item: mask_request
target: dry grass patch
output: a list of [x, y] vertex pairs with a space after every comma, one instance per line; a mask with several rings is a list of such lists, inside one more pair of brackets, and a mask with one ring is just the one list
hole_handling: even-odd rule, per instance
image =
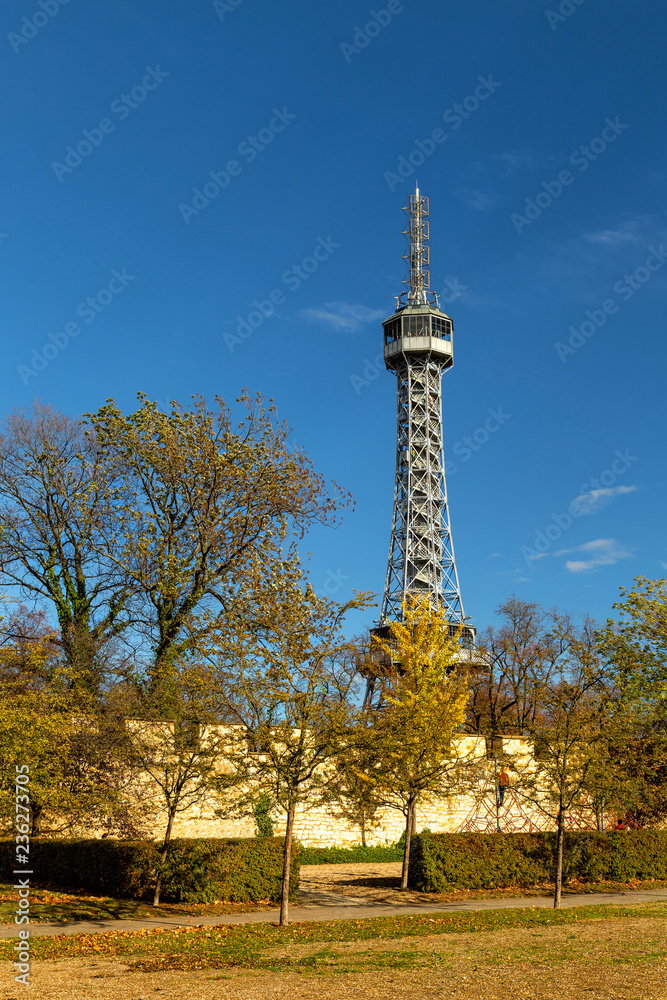
[[[445, 929], [447, 919], [427, 918], [433, 928], [411, 927], [412, 933], [397, 937], [398, 926], [384, 928], [387, 937], [367, 937], [362, 926], [346, 940], [336, 940], [336, 925], [331, 922], [317, 940], [317, 925], [297, 925], [289, 936], [273, 927], [257, 957], [263, 962], [260, 968], [227, 967], [218, 971], [213, 968], [166, 969], [135, 953], [122, 960], [90, 957], [53, 962], [35, 962], [30, 993], [44, 1000], [87, 1000], [91, 996], [109, 1000], [146, 1000], [150, 997], [179, 1000], [192, 993], [200, 1000], [285, 1000], [371, 998], [378, 1000], [405, 995], [411, 999], [452, 998], [459, 1000], [611, 1000], [663, 1000], [667, 997], [667, 945], [665, 935], [667, 908], [650, 905], [641, 916], [636, 912], [584, 919], [473, 931]], [[7, 964], [0, 979], [2, 1000], [18, 1000], [26, 994], [12, 983]], [[536, 913], [531, 911], [508, 911], [525, 918]], [[349, 924], [379, 924], [379, 920], [345, 922]], [[134, 947], [147, 943], [144, 936]], [[192, 931], [186, 937], [194, 943]]]

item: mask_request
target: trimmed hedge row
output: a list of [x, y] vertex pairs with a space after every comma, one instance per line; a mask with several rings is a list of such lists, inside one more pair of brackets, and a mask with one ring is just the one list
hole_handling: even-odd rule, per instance
[[321, 865], [330, 864], [388, 862], [402, 861], [403, 855], [403, 847], [394, 845], [364, 846], [359, 845], [349, 848], [337, 847], [315, 848], [302, 847], [301, 860], [301, 865]]
[[[553, 880], [556, 833], [512, 834], [432, 834], [425, 832], [416, 837], [412, 844], [409, 874], [409, 887], [426, 892], [442, 892], [458, 887], [480, 889], [522, 886]], [[667, 879], [667, 831], [638, 830], [621, 832], [567, 832], [565, 836], [563, 866], [563, 877], [587, 882], [608, 881], [628, 882], [634, 880]]]
[[[253, 838], [249, 839], [176, 839], [171, 842], [168, 856], [162, 872], [161, 899], [165, 902], [212, 902], [216, 900], [251, 902], [265, 899], [278, 900], [281, 893], [284, 838]], [[35, 839], [31, 844], [30, 867], [34, 873], [31, 877], [33, 882], [62, 890], [75, 889], [116, 898], [152, 899], [160, 864], [159, 845], [151, 842], [104, 840], [56, 841]], [[8, 881], [13, 879], [15, 845], [13, 841], [0, 841], [0, 857]], [[298, 845], [293, 844], [289, 895], [294, 896], [298, 887], [300, 852]]]

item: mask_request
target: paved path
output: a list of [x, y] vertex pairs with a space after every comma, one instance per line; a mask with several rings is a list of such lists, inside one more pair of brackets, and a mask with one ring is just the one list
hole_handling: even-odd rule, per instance
[[[346, 897], [344, 906], [333, 903], [334, 894], [327, 894], [329, 902], [314, 898], [311, 904], [290, 907], [290, 921], [318, 921], [398, 915], [407, 915], [482, 910], [539, 907], [553, 907], [552, 897], [533, 897], [475, 900], [453, 903], [398, 905], [368, 904], [360, 899], [358, 905], [350, 905], [351, 900]], [[114, 931], [137, 931], [147, 929], [269, 922], [278, 922], [279, 910], [198, 917], [186, 917], [170, 919], [112, 920], [65, 922], [50, 924], [30, 924], [30, 932], [32, 937], [99, 933]], [[667, 902], [667, 888], [653, 890], [564, 895], [562, 904], [564, 908], [588, 905], [624, 905], [653, 902]], [[0, 938], [16, 937], [19, 929], [18, 925], [0, 925]]]

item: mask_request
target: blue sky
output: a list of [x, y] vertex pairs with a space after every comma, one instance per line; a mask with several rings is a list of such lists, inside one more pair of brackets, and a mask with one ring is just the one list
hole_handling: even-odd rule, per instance
[[0, 220], [3, 326], [2, 409], [30, 404], [34, 394], [73, 415], [96, 409], [110, 396], [129, 412], [139, 390], [164, 402], [198, 393], [233, 400], [244, 385], [270, 396], [322, 473], [352, 491], [357, 505], [336, 531], [317, 529], [307, 539], [314, 588], [343, 600], [353, 589], [383, 590], [393, 499], [396, 379], [377, 364], [382, 318], [391, 313], [403, 276], [402, 205], [416, 178], [431, 201], [432, 283], [455, 322], [455, 364], [444, 381], [444, 419], [452, 527], [466, 613], [482, 628], [509, 593], [602, 619], [633, 576], [660, 577], [667, 565], [665, 530], [665, 290], [667, 286], [667, 213], [664, 121], [667, 12], [662, 4], [609, 0], [504, 0], [401, 0], [272, 3], [267, 0], [109, 0], [92, 5], [73, 0], [4, 0], [0, 44], [5, 126], [3, 205]]

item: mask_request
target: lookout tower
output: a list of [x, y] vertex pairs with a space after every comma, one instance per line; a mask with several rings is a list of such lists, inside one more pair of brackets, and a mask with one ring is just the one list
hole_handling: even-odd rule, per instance
[[395, 311], [383, 324], [385, 365], [397, 378], [397, 433], [394, 505], [389, 557], [378, 632], [391, 621], [401, 620], [403, 603], [407, 595], [428, 596], [433, 604], [446, 610], [452, 635], [462, 626], [461, 645], [472, 659], [475, 642], [475, 628], [465, 622], [451, 533], [444, 463], [442, 409], [442, 376], [453, 364], [453, 321], [441, 310], [437, 294], [430, 292], [429, 227], [429, 200], [417, 187], [404, 207], [407, 219], [405, 228], [407, 273], [403, 283], [405, 289], [397, 298]]

